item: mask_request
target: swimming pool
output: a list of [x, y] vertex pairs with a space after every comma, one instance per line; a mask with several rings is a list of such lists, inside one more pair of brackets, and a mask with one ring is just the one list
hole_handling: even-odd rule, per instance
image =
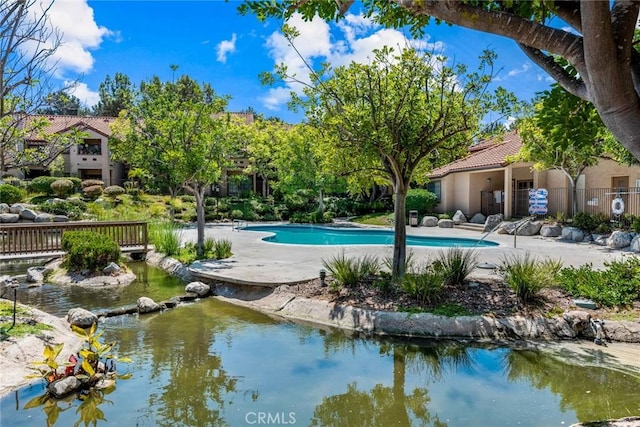
[[[389, 230], [369, 229], [362, 228], [328, 227], [305, 225], [259, 225], [257, 226], [248, 226], [243, 230], [250, 231], [268, 232], [273, 234], [265, 237], [261, 240], [272, 243], [306, 245], [393, 245], [394, 232]], [[499, 243], [484, 240], [464, 238], [422, 236], [411, 236], [407, 235], [407, 246], [451, 247], [455, 246], [464, 247], [494, 247]]]

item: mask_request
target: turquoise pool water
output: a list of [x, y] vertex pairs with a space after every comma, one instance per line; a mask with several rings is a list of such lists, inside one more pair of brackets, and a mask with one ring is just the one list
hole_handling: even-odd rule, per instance
[[[267, 242], [285, 244], [312, 245], [393, 245], [394, 231], [375, 229], [352, 228], [293, 225], [263, 225], [261, 226], [249, 226], [244, 230], [251, 231], [269, 232], [273, 234], [262, 239]], [[464, 247], [494, 247], [499, 243], [484, 240], [464, 238], [421, 236], [411, 236], [407, 235], [407, 246], [451, 247], [455, 246]]]

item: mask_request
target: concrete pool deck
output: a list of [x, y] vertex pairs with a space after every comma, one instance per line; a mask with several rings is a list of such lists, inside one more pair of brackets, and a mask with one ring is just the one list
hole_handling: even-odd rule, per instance
[[[230, 223], [223, 224], [208, 224], [205, 229], [205, 236], [218, 239], [229, 239], [232, 243], [233, 257], [219, 261], [206, 261], [194, 263], [190, 268], [194, 273], [209, 278], [244, 284], [252, 284], [273, 287], [279, 284], [295, 283], [317, 278], [322, 265], [322, 260], [344, 252], [347, 257], [357, 257], [365, 255], [375, 255], [381, 259], [392, 256], [392, 245], [313, 246], [270, 243], [260, 240], [270, 233], [244, 230], [233, 230]], [[490, 233], [486, 239], [500, 244], [499, 246], [476, 249], [480, 263], [492, 263], [498, 265], [507, 256], [524, 254], [528, 252], [535, 257], [558, 259], [562, 260], [564, 266], [577, 266], [589, 263], [596, 269], [604, 267], [604, 262], [632, 255], [629, 251], [615, 250], [590, 243], [572, 243], [539, 236], [517, 236], [514, 248], [514, 236]], [[418, 236], [455, 237], [480, 239], [485, 233], [458, 228], [448, 229], [435, 227], [407, 227], [407, 234]], [[408, 251], [413, 252], [416, 261], [427, 260], [444, 248], [409, 246]], [[195, 227], [182, 230], [182, 240], [195, 242], [196, 237]], [[477, 268], [473, 276], [495, 275], [495, 270]]]

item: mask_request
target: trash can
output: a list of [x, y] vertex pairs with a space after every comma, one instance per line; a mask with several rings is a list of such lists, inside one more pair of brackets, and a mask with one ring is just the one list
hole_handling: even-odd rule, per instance
[[417, 227], [418, 225], [418, 211], [416, 210], [411, 210], [409, 213], [409, 223], [411, 227]]

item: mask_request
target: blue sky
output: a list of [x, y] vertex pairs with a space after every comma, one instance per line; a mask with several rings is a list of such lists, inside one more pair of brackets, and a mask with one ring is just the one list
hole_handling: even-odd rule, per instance
[[[171, 63], [179, 66], [176, 75], [187, 74], [198, 81], [210, 83], [219, 94], [230, 96], [229, 111], [235, 111], [251, 107], [267, 116], [276, 116], [290, 122], [300, 121], [301, 116], [287, 111], [286, 103], [291, 87], [270, 88], [261, 85], [258, 76], [260, 72], [272, 70], [277, 63], [287, 63], [290, 69], [298, 69], [299, 75], [306, 73], [300, 60], [279, 32], [280, 21], [259, 22], [254, 16], [239, 16], [236, 11], [239, 1], [162, 1], [56, 0], [51, 15], [52, 23], [62, 31], [64, 44], [57, 54], [58, 66], [56, 77], [60, 84], [82, 76], [73, 93], [90, 107], [98, 101], [98, 87], [105, 77], [120, 72], [127, 74], [135, 85], [156, 75], [165, 80], [172, 79]], [[551, 80], [544, 72], [528, 60], [511, 40], [461, 28], [433, 24], [426, 29], [427, 35], [417, 43], [433, 47], [451, 59], [472, 66], [483, 49], [490, 48], [498, 54], [497, 66], [500, 70], [496, 83], [517, 94], [521, 99], [530, 100], [536, 93], [549, 87]], [[357, 14], [357, 4], [344, 21], [329, 24], [318, 19], [311, 22], [293, 19], [301, 35], [295, 45], [306, 57], [314, 61], [328, 60], [333, 64], [347, 64], [352, 60], [367, 61], [372, 49], [385, 45], [398, 46], [411, 38], [409, 32], [386, 29]]]

